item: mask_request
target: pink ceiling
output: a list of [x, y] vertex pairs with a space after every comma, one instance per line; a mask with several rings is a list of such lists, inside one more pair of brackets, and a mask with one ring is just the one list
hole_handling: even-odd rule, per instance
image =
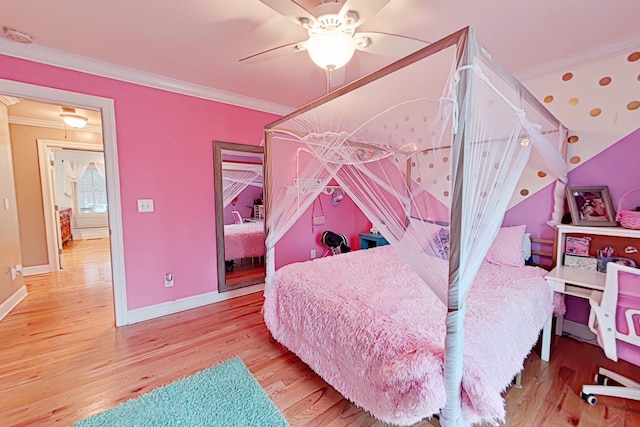
[[[291, 107], [298, 107], [326, 93], [326, 81], [323, 71], [313, 64], [304, 52], [251, 65], [239, 63], [239, 59], [270, 48], [306, 39], [306, 31], [278, 14], [257, 0], [194, 0], [186, 1], [164, 0], [114, 0], [99, 2], [80, 0], [23, 0], [3, 2], [0, 25], [17, 28], [31, 34], [38, 45]], [[467, 25], [473, 26], [480, 41], [513, 72], [525, 72], [530, 67], [589, 50], [639, 33], [640, 0], [539, 0], [535, 1], [489, 0], [393, 0], [358, 30], [394, 33], [432, 42]], [[369, 73], [397, 59], [358, 52], [346, 69], [347, 82]], [[302, 0], [301, 4], [311, 9], [321, 0]]]

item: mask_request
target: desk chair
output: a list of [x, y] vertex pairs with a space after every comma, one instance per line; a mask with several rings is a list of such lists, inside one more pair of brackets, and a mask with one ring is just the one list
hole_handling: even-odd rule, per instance
[[241, 224], [243, 223], [243, 219], [239, 211], [234, 210], [233, 212], [232, 210], [232, 215], [234, 219], [234, 223], [237, 224]]
[[[589, 299], [591, 307], [589, 322], [590, 329], [596, 334], [598, 342], [609, 359], [618, 362], [618, 357], [640, 367], [640, 269], [625, 266], [613, 263], [609, 263], [607, 267], [605, 288], [603, 292], [593, 291]], [[596, 395], [620, 397], [640, 401], [640, 383], [603, 368], [599, 368], [599, 372], [595, 377], [595, 382], [599, 385], [583, 385], [581, 396], [588, 404], [595, 405], [597, 401]], [[617, 383], [611, 386], [611, 382]]]

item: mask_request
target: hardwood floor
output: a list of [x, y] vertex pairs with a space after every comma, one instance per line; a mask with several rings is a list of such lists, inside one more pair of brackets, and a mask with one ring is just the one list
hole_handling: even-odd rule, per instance
[[[107, 239], [76, 242], [65, 250], [67, 264], [64, 273], [27, 277], [29, 296], [0, 323], [0, 426], [68, 425], [175, 380], [189, 375], [234, 356], [240, 356], [292, 426], [384, 426], [369, 415], [351, 404], [316, 375], [295, 356], [278, 344], [271, 344], [260, 313], [263, 296], [259, 293], [117, 329], [114, 325]], [[591, 407], [578, 398], [582, 382], [590, 382], [599, 364], [640, 380], [640, 369], [624, 362], [616, 363], [607, 360], [598, 347], [564, 338], [554, 340], [551, 363], [542, 363], [534, 352], [527, 360], [522, 389], [513, 387], [506, 391], [508, 426], [640, 426], [640, 404], [603, 396], [597, 406]], [[432, 425], [425, 421], [420, 426]]]

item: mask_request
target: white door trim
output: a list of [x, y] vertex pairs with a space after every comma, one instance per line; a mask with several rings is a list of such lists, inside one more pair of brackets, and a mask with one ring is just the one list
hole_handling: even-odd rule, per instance
[[127, 312], [126, 288], [124, 256], [121, 203], [114, 103], [113, 99], [106, 98], [45, 87], [3, 79], [0, 79], [0, 93], [19, 98], [27, 98], [45, 102], [66, 105], [72, 105], [79, 108], [97, 109], [101, 111], [102, 119], [107, 187], [107, 194], [109, 202], [108, 210], [110, 231], [112, 273], [115, 315], [116, 326], [128, 325]]
[[104, 152], [104, 148], [102, 144], [93, 144], [84, 142], [62, 141], [55, 140], [37, 139], [38, 154], [44, 211], [45, 225], [47, 241], [47, 249], [49, 257], [49, 272], [59, 271], [60, 255], [58, 249], [59, 244], [55, 227], [57, 227], [56, 213], [53, 207], [55, 201], [51, 192], [51, 188], [52, 184], [49, 171], [49, 157], [47, 156], [49, 149], [55, 148], [70, 149], [78, 149], [88, 151]]

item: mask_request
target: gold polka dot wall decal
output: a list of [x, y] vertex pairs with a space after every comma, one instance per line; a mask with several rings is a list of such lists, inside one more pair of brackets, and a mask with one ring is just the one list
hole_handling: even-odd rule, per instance
[[488, 152], [487, 151], [483, 151], [485, 152], [482, 152], [482, 157], [485, 158], [488, 156]]
[[640, 108], [640, 101], [633, 101], [627, 104], [627, 109], [630, 110], [638, 110], [636, 109]]
[[565, 73], [562, 77], [563, 82], [564, 81], [568, 81], [572, 79], [573, 78], [573, 74], [571, 72], [567, 72], [569, 73]]
[[449, 191], [444, 191], [443, 195], [446, 197], [450, 196], [449, 195]]
[[386, 124], [384, 124], [383, 127], [384, 128], [386, 129], [388, 125]]
[[405, 116], [404, 121], [409, 121], [409, 116]]
[[599, 80], [599, 85], [602, 86], [606, 86], [610, 84], [612, 80], [612, 78], [607, 76], [608, 77], [603, 77], [603, 78]]
[[580, 156], [574, 156], [570, 158], [570, 163], [575, 164], [577, 164], [581, 162], [581, 160]]
[[602, 112], [603, 111], [599, 108], [594, 108], [589, 112], [590, 116], [595, 117], [599, 116]]
[[543, 178], [547, 176], [547, 173], [543, 171], [538, 171], [537, 175], [539, 176], [537, 177]]
[[451, 180], [451, 175], [447, 175], [446, 180], [449, 181]]
[[520, 192], [521, 195], [523, 196], [527, 196], [529, 194], [529, 190], [526, 189], [522, 189]]
[[569, 100], [569, 104], [573, 106], [577, 105], [579, 103], [579, 99], [577, 98], [573, 98]]
[[575, 135], [571, 135], [573, 136], [569, 136], [568, 141], [568, 143], [572, 144], [577, 142], [579, 141], [579, 137]]
[[410, 128], [410, 132], [412, 133], [415, 132], [415, 128], [411, 127], [413, 128]]
[[551, 103], [554, 99], [554, 97], [550, 95], [549, 95], [545, 97], [544, 100], [545, 103]]
[[399, 124], [396, 124], [395, 127], [396, 130], [399, 129]]
[[481, 193], [481, 197], [486, 198], [488, 194], [486, 191]]
[[427, 166], [431, 169], [435, 168], [434, 167], [434, 164], [432, 163], [431, 163]]
[[640, 52], [637, 51], [630, 54], [627, 59], [628, 59], [629, 62], [634, 62], [639, 60], [640, 58]]
[[416, 182], [421, 182], [421, 178], [419, 177], [417, 177], [416, 180]]
[[500, 167], [500, 163], [496, 163], [494, 166], [495, 169], [499, 169]]
[[411, 163], [412, 167], [416, 167], [416, 162], [414, 161]]

